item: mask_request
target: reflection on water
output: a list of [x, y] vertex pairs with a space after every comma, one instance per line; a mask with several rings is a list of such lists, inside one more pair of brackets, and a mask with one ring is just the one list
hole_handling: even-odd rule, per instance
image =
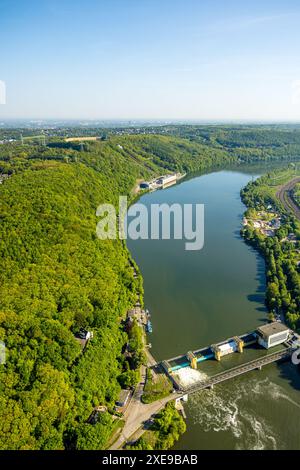
[[[177, 240], [144, 240], [128, 241], [128, 246], [140, 268], [144, 279], [145, 302], [152, 315], [153, 333], [149, 339], [152, 344], [152, 352], [157, 360], [165, 359], [213, 344], [227, 338], [250, 331], [266, 320], [266, 311], [264, 305], [265, 279], [265, 268], [263, 259], [241, 239], [239, 232], [245, 208], [240, 199], [240, 191], [253, 177], [270, 170], [270, 166], [256, 165], [255, 169], [232, 169], [199, 176], [166, 190], [145, 195], [140, 199], [144, 204], [161, 203], [205, 203], [205, 242], [203, 250], [196, 252], [184, 251], [184, 242]], [[253, 372], [219, 385], [212, 391], [203, 391], [192, 397], [186, 408], [187, 416], [187, 431], [176, 445], [176, 449], [300, 449], [299, 425], [300, 419], [300, 375], [294, 366], [286, 364], [279, 367], [275, 365], [266, 366], [261, 372]], [[209, 374], [210, 362], [198, 367], [201, 373]], [[231, 359], [237, 362], [242, 360], [241, 354]], [[216, 367], [224, 368], [228, 362], [224, 361]]]

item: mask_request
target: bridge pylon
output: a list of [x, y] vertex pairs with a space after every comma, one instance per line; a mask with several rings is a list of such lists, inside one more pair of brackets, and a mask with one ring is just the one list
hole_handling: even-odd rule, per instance
[[211, 346], [212, 351], [214, 352], [215, 358], [217, 361], [221, 361], [221, 351], [218, 345], [216, 344], [215, 344]]
[[236, 336], [233, 339], [235, 342], [237, 346], [237, 349], [239, 353], [243, 353], [244, 346], [244, 342], [240, 337]]
[[197, 359], [194, 353], [190, 351], [189, 351], [186, 356], [190, 363], [191, 367], [191, 368], [196, 369], [197, 369]]

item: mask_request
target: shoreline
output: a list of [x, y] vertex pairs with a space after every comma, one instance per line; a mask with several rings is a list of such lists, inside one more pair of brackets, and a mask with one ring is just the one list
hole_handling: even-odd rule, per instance
[[[142, 393], [140, 397], [142, 403], [145, 405], [142, 400], [147, 379], [147, 370], [149, 370], [152, 362], [157, 362], [147, 347], [147, 333], [144, 326], [140, 326], [142, 333], [143, 342], [144, 346], [143, 351], [147, 360], [147, 363], [142, 365], [140, 369], [141, 380], [140, 381], [135, 388], [133, 392], [133, 396], [138, 388], [139, 390], [143, 385]], [[149, 429], [146, 429], [141, 432], [142, 429], [140, 425], [130, 436], [126, 436], [126, 438], [121, 446], [117, 442], [122, 438], [123, 428], [119, 431], [116, 436], [111, 436], [112, 443], [109, 447], [110, 450], [122, 449], [126, 444], [126, 440], [128, 443], [133, 436], [138, 436], [135, 440], [137, 443]], [[139, 200], [143, 196], [151, 191], [148, 190], [140, 190], [139, 185], [142, 179], [138, 179], [131, 192], [133, 196], [128, 205], [127, 210]], [[148, 406], [153, 406], [154, 410], [153, 414], [154, 420], [156, 415], [165, 409], [170, 400], [168, 394], [167, 401], [163, 398], [157, 402], [157, 400], [148, 404]], [[144, 280], [139, 267], [135, 261], [127, 245], [126, 240], [124, 240], [124, 246], [127, 251], [129, 262], [133, 268], [139, 272], [134, 271], [141, 281], [142, 289]], [[136, 305], [132, 307], [136, 309], [137, 303], [140, 308], [144, 307], [144, 290], [139, 296]], [[182, 174], [172, 186], [174, 186], [185, 178], [186, 174]], [[185, 413], [174, 410], [179, 414], [177, 415], [185, 418]], [[171, 186], [166, 186], [157, 189], [165, 190]], [[127, 408], [124, 415], [127, 419], [128, 408]], [[125, 419], [123, 427], [127, 424]], [[130, 405], [134, 397], [132, 397], [131, 401]], [[172, 400], [175, 399], [172, 395]], [[159, 177], [154, 177], [155, 179]]]
[[[247, 242], [245, 238], [244, 236], [243, 238], [244, 242], [248, 243]], [[218, 168], [217, 170], [222, 171], [222, 168]], [[143, 193], [138, 196], [140, 196], [146, 193], [147, 192], [143, 192]], [[242, 202], [244, 202], [241, 196], [240, 195]], [[241, 165], [241, 169], [243, 166], [247, 166], [245, 165]], [[243, 187], [242, 189], [244, 189]], [[204, 173], [205, 175], [205, 172]], [[128, 250], [128, 247], [127, 248]]]
[[[247, 222], [241, 230], [241, 235], [246, 243], [250, 244], [263, 258], [265, 263], [265, 277], [266, 281], [265, 304], [268, 310], [268, 317], [269, 321], [280, 321], [297, 332], [299, 329], [296, 324], [291, 324], [291, 319], [289, 316], [289, 308], [281, 301], [282, 291], [272, 295], [274, 298], [270, 298], [270, 285], [278, 279], [277, 266], [274, 274], [272, 264], [280, 262], [280, 267], [282, 262], [280, 257], [283, 245], [287, 243], [290, 247], [291, 252], [288, 256], [289, 260], [295, 256], [297, 252], [296, 246], [299, 242], [298, 236], [296, 235], [300, 228], [298, 214], [299, 209], [294, 201], [293, 206], [289, 205], [285, 198], [285, 192], [290, 197], [289, 193], [294, 186], [300, 182], [300, 177], [296, 177], [292, 174], [289, 180], [281, 185], [275, 185], [274, 189], [261, 196], [260, 204], [255, 201], [250, 200], [247, 191], [251, 193], [252, 187], [252, 183], [248, 183], [241, 191], [241, 198], [246, 207], [244, 214], [244, 218]], [[263, 213], [263, 209], [268, 215], [268, 211], [272, 210], [271, 215], [275, 212], [279, 221], [276, 230], [263, 230], [256, 224], [247, 215], [251, 211], [256, 211], [256, 215]], [[289, 279], [289, 275], [285, 273], [285, 277], [281, 289], [285, 289], [290, 296]], [[263, 184], [263, 177], [260, 177], [258, 187]], [[280, 252], [275, 254], [275, 245]], [[283, 236], [286, 230], [289, 236]]]

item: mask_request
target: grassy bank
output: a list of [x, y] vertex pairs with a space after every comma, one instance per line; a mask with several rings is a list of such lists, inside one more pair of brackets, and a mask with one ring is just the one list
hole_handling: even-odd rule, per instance
[[186, 424], [181, 414], [176, 410], [173, 402], [169, 402], [161, 412], [156, 415], [150, 427], [133, 446], [129, 446], [126, 448], [133, 450], [166, 450], [172, 448], [175, 443], [186, 430]]
[[170, 381], [162, 371], [155, 373], [149, 368], [147, 368], [146, 377], [146, 383], [144, 388], [144, 392], [142, 398], [143, 403], [151, 403], [155, 401], [163, 398], [167, 396], [171, 393], [173, 389], [173, 385]]

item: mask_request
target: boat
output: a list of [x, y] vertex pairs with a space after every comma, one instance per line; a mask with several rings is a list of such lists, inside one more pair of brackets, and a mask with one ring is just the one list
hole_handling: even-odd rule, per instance
[[148, 333], [152, 333], [153, 330], [151, 321], [149, 319], [147, 322], [146, 329]]

